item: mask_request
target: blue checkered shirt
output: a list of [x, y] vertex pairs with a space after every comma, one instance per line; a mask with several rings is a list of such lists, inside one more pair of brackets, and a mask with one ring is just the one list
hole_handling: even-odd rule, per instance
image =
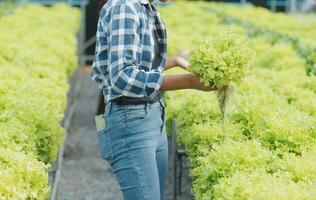
[[[109, 0], [103, 7], [100, 14], [96, 36], [96, 46], [94, 60], [91, 75], [93, 80], [97, 82], [99, 86], [103, 91], [105, 102], [112, 100], [121, 96], [125, 96], [139, 98], [145, 98], [151, 100], [156, 98], [161, 95], [159, 90], [164, 76], [163, 71], [166, 59], [166, 30], [161, 17], [155, 6], [149, 3], [148, 0]], [[154, 46], [155, 39], [153, 34], [156, 34], [156, 39], [160, 52], [155, 55]]]

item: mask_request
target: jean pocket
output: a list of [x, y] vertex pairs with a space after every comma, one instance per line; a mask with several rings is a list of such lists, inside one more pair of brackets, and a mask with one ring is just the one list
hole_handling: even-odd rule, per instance
[[109, 161], [113, 160], [114, 156], [111, 143], [111, 139], [108, 131], [107, 128], [101, 129], [103, 130], [98, 131], [98, 137], [99, 145], [100, 149], [101, 157], [106, 160]]

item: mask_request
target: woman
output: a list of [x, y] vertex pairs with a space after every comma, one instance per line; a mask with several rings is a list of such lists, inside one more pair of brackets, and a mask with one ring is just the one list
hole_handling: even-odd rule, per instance
[[115, 173], [119, 183], [125, 200], [159, 200], [163, 198], [164, 184], [166, 178], [168, 153], [167, 146], [167, 139], [165, 129], [165, 114], [162, 96], [165, 91], [184, 89], [194, 89], [210, 91], [213, 87], [206, 87], [200, 82], [200, 78], [192, 74], [164, 75], [163, 71], [176, 66], [184, 68], [188, 67], [188, 62], [179, 56], [173, 57], [166, 61], [166, 30], [158, 11], [148, 0], [109, 0], [101, 10], [98, 24], [96, 50], [92, 71], [92, 79], [98, 83], [103, 92], [105, 100], [104, 127], [97, 132], [101, 149], [102, 157], [109, 162]]

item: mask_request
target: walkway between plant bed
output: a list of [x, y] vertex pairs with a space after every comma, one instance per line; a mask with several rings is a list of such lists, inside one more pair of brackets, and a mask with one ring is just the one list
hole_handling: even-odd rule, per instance
[[69, 95], [73, 95], [71, 93], [77, 82], [81, 81], [81, 86], [77, 106], [72, 121], [65, 145], [65, 151], [61, 177], [59, 184], [59, 199], [64, 200], [119, 200], [123, 199], [116, 178], [107, 162], [100, 158], [99, 148], [93, 119], [96, 112], [98, 101], [98, 89], [95, 83], [91, 80], [90, 75], [89, 68], [87, 67], [75, 72], [70, 81], [72, 88]]

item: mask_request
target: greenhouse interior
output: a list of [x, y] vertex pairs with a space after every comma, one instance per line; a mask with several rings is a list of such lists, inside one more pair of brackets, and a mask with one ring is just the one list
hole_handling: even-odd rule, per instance
[[219, 1], [181, 0], [0, 0], [0, 200], [251, 200], [316, 200], [316, 0], [223, 0]]

